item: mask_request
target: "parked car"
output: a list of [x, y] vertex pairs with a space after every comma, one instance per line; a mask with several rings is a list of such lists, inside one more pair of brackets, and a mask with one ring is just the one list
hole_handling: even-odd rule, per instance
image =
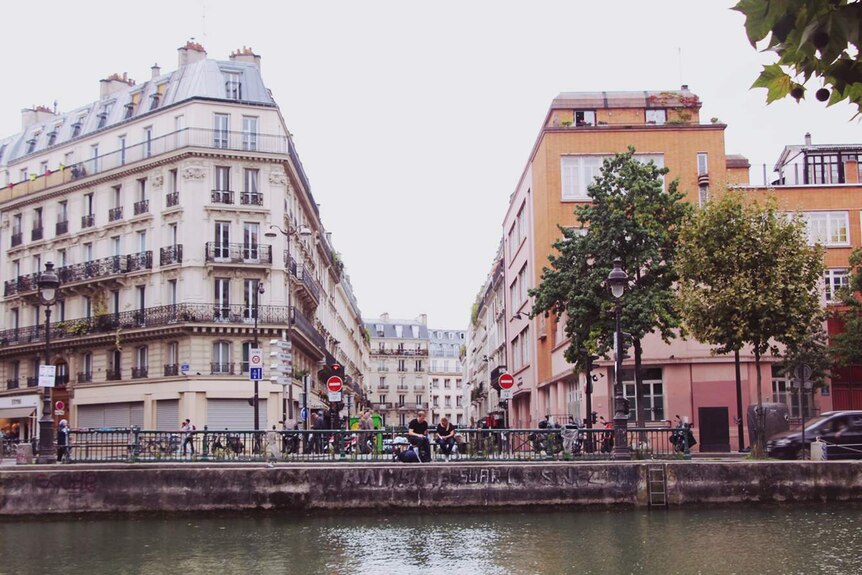
[[[837, 411], [827, 412], [805, 423], [804, 444], [805, 453], [810, 449], [810, 444], [818, 437], [828, 444], [839, 446], [828, 448], [828, 459], [862, 459], [862, 411]], [[803, 437], [802, 430], [782, 432], [771, 437], [767, 444], [767, 452], [770, 457], [785, 459], [797, 459], [803, 456]]]

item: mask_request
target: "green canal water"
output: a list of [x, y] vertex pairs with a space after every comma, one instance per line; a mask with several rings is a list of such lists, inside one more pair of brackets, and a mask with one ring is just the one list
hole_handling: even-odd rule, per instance
[[862, 574], [862, 506], [829, 504], [820, 506], [738, 507], [660, 511], [636, 510], [519, 511], [486, 513], [293, 514], [214, 515], [190, 516], [8, 521], [0, 523], [0, 574], [112, 575], [180, 573], [186, 575], [259, 574], [354, 574], [369, 575], [403, 573], [412, 575], [617, 573], [656, 574]]

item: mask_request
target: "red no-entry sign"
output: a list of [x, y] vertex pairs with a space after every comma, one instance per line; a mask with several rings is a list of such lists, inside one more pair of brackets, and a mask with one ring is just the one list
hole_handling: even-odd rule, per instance
[[499, 376], [499, 385], [501, 389], [506, 390], [511, 390], [514, 386], [514, 379], [512, 375], [507, 373], [505, 373]]
[[337, 376], [330, 376], [327, 381], [327, 387], [329, 391], [334, 393], [342, 391], [343, 382], [341, 377]]

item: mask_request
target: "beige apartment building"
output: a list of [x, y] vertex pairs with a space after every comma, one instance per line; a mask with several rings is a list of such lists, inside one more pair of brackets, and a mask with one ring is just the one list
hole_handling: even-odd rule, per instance
[[[0, 424], [19, 423], [23, 439], [31, 436], [40, 408], [36, 378], [45, 350], [45, 308], [40, 305], [36, 281], [48, 262], [53, 263], [61, 281], [59, 302], [53, 306], [50, 361], [59, 373], [53, 399], [64, 401], [63, 416], [75, 427], [130, 426], [173, 430], [188, 417], [197, 427], [251, 429], [253, 384], [249, 377], [249, 351], [258, 341], [265, 354], [264, 379], [259, 382], [261, 427], [298, 419], [306, 380], [310, 407], [324, 406], [327, 365], [336, 360], [345, 366], [347, 393], [362, 397], [369, 356], [361, 315], [342, 262], [324, 228], [305, 173], [281, 111], [262, 80], [260, 57], [244, 47], [225, 60], [211, 60], [201, 45], [190, 42], [179, 49], [178, 69], [166, 73], [156, 66], [142, 84], [116, 74], [99, 82], [99, 99], [64, 114], [40, 107], [23, 111], [22, 132], [0, 140], [0, 272], [4, 286], [0, 308]], [[270, 339], [290, 339], [293, 371], [279, 385], [269, 381]]]
[[378, 318], [365, 320], [365, 326], [370, 337], [370, 386], [369, 397], [372, 409], [381, 415], [385, 426], [406, 426], [419, 410], [428, 410], [428, 382], [429, 334], [427, 326], [427, 316], [423, 314], [412, 320], [392, 319], [385, 313]]
[[436, 424], [443, 416], [454, 425], [465, 425], [468, 421], [467, 417], [469, 394], [465, 391], [462, 350], [466, 345], [466, 330], [429, 329], [429, 362], [428, 385], [430, 405], [430, 421]]

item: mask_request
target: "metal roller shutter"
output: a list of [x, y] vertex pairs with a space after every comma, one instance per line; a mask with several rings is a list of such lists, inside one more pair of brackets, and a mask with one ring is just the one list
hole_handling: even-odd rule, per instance
[[157, 414], [156, 412], [156, 430], [175, 430], [179, 429], [181, 420], [179, 414], [179, 400], [161, 400], [156, 403]]
[[[254, 426], [254, 415], [253, 410], [248, 404], [248, 399], [207, 399], [207, 425], [209, 430], [252, 430]], [[265, 429], [266, 421], [266, 400], [260, 398], [258, 408], [261, 429]], [[203, 426], [199, 425], [196, 427], [200, 430]]]
[[122, 403], [78, 406], [78, 427], [94, 428], [105, 427], [121, 427], [142, 426], [144, 409], [143, 402]]

